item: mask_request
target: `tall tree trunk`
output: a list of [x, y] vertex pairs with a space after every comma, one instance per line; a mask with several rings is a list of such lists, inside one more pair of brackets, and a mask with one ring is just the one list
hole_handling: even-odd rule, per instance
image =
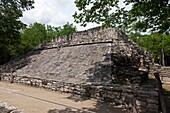
[[162, 66], [165, 66], [165, 60], [164, 56], [165, 58], [164, 51], [164, 37], [161, 38], [163, 38], [162, 41], [161, 56], [161, 62]]
[[164, 53], [164, 51], [162, 47], [161, 54], [161, 61], [162, 59], [161, 63], [162, 61], [162, 66], [165, 66], [165, 62]]

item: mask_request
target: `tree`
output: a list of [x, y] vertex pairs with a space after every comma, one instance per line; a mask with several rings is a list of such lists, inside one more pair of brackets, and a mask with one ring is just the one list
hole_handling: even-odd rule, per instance
[[56, 36], [59, 28], [58, 27], [54, 27], [50, 25], [47, 25], [46, 29], [47, 31], [47, 39], [51, 39], [52, 37]]
[[[155, 33], [151, 33], [153, 34], [145, 35], [140, 35], [142, 34], [135, 35], [137, 34], [131, 35], [131, 39], [132, 39], [142, 47], [147, 50], [152, 52], [153, 57], [155, 61], [156, 62], [161, 64], [162, 66], [164, 62], [165, 59], [165, 64], [168, 65], [170, 65], [170, 61], [169, 63], [168, 60], [170, 57], [170, 34], [165, 34]], [[163, 57], [165, 56], [165, 58], [161, 58]]]
[[68, 35], [74, 32], [76, 32], [76, 26], [73, 26], [73, 24], [69, 24], [67, 21], [67, 24], [63, 25], [62, 29], [60, 26], [58, 29], [58, 31], [57, 36]]
[[74, 25], [67, 22], [68, 23], [64, 24], [61, 28], [61, 26], [57, 27], [54, 27], [50, 25], [47, 25], [47, 35], [48, 39], [53, 38], [51, 37], [57, 36], [68, 35], [74, 32], [76, 32], [76, 26], [74, 26]]
[[17, 56], [17, 51], [16, 49], [18, 45], [20, 42], [20, 31], [24, 26], [24, 24], [18, 19], [22, 16], [22, 12], [25, 10], [28, 10], [34, 7], [32, 6], [34, 2], [35, 1], [30, 0], [1, 0], [0, 9], [0, 53], [0, 64], [2, 64], [8, 61], [16, 56]]
[[[170, 31], [170, 4], [169, 0], [75, 0], [76, 7], [77, 7], [79, 11], [75, 12], [73, 16], [75, 20], [75, 22], [80, 23], [81, 23], [82, 26], [86, 26], [86, 24], [91, 22], [99, 24], [101, 24], [104, 26], [113, 26], [125, 32], [132, 38], [136, 41], [140, 40], [138, 39], [141, 33], [142, 32], [153, 35], [153, 33], [158, 33], [163, 38], [160, 38], [163, 43], [164, 41], [164, 36], [165, 34], [169, 35]], [[160, 53], [162, 57], [162, 62], [164, 62], [164, 56], [163, 58], [165, 51], [164, 44], [160, 44], [163, 46], [161, 48], [162, 52]], [[123, 1], [124, 5], [119, 5], [122, 4]], [[136, 35], [138, 38], [135, 38]], [[146, 47], [144, 48], [147, 48], [147, 44]]]
[[22, 48], [26, 51], [23, 51], [24, 53], [29, 51], [34, 48], [38, 45], [42, 43], [43, 41], [47, 39], [47, 32], [44, 24], [43, 26], [41, 23], [37, 23], [37, 22], [33, 24], [30, 24], [28, 28], [25, 28], [21, 33], [21, 44], [22, 44], [21, 48], [22, 46], [21, 51], [22, 49]]
[[25, 53], [31, 50], [40, 44], [44, 42], [43, 41], [52, 39], [55, 36], [67, 35], [76, 31], [76, 27], [71, 24], [68, 23], [64, 25], [61, 27], [62, 26], [56, 27], [52, 27], [54, 26], [48, 25], [46, 26], [40, 23], [35, 22], [35, 23], [30, 25], [24, 29], [22, 30], [21, 35], [21, 44], [19, 46], [18, 50], [20, 51], [19, 53], [20, 55]]
[[[121, 6], [119, 5], [122, 0], [75, 0], [76, 7], [78, 8], [79, 12], [75, 12], [73, 16], [75, 20], [75, 22], [80, 23], [82, 24], [80, 25], [86, 26], [86, 24], [90, 22], [99, 23], [105, 26], [113, 26], [117, 27], [122, 30], [127, 32], [138, 31], [147, 32], [151, 31], [153, 32], [168, 33], [170, 30], [170, 4], [169, 0], [124, 0], [124, 2], [125, 6]], [[130, 9], [126, 7], [131, 7]]]

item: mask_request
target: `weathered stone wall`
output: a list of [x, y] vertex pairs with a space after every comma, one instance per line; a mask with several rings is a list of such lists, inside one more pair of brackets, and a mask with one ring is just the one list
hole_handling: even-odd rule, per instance
[[169, 66], [167, 67], [161, 67], [160, 72], [161, 76], [165, 77], [169, 77], [170, 79], [170, 67]]
[[49, 42], [45, 42], [36, 49], [38, 49], [57, 48], [68, 46], [78, 45], [89, 44], [105, 42], [109, 42], [112, 43], [112, 53], [115, 53], [122, 57], [130, 57], [133, 62], [133, 66], [142, 67], [148, 67], [149, 63], [151, 62], [151, 58], [150, 53], [149, 53], [143, 49], [142, 49], [135, 43], [129, 39], [128, 38], [125, 34], [119, 31], [115, 28], [111, 27], [107, 28], [98, 27], [94, 28], [87, 30], [74, 33], [67, 36], [61, 36], [55, 37], [51, 40]]
[[[101, 27], [96, 27], [98, 28], [94, 28], [84, 31], [82, 31], [71, 34], [67, 36], [59, 36], [55, 37], [51, 40], [49, 42], [45, 42], [39, 47], [42, 48], [49, 48], [56, 47], [67, 46], [82, 44], [96, 43], [99, 42], [108, 42], [114, 40], [112, 39], [117, 39], [118, 34], [119, 32], [114, 28], [106, 28], [102, 29]], [[127, 41], [127, 37], [123, 37], [126, 38]]]
[[[136, 44], [127, 38], [127, 36], [122, 33], [114, 28], [104, 28], [98, 27], [86, 31], [78, 32], [72, 34], [68, 36], [54, 37], [50, 42], [45, 42], [40, 46], [28, 53], [22, 57], [12, 61], [7, 64], [0, 67], [0, 79], [4, 81], [8, 81], [16, 83], [20, 83], [60, 91], [78, 94], [84, 96], [96, 98], [103, 101], [110, 101], [117, 104], [121, 104], [126, 106], [131, 112], [144, 113], [158, 113], [158, 92], [154, 89], [131, 88], [127, 86], [136, 86], [140, 86], [143, 81], [147, 79], [148, 75], [149, 66], [151, 62], [151, 57], [149, 53], [142, 49]], [[126, 85], [117, 85], [122, 83]]]
[[55, 91], [59, 91], [69, 93], [76, 94], [87, 97], [91, 98], [95, 98], [102, 101], [109, 102], [113, 103], [117, 105], [119, 104], [124, 106], [125, 108], [129, 110], [129, 112], [136, 113], [158, 113], [159, 110], [158, 109], [159, 104], [158, 99], [158, 90], [156, 89], [150, 88], [146, 88], [138, 87], [134, 88], [127, 86], [116, 85], [104, 86], [103, 84], [89, 83], [79, 84], [60, 82], [52, 80], [48, 80], [44, 79], [27, 77], [19, 76], [15, 76], [11, 77], [11, 75], [1, 75], [1, 80], [3, 81], [7, 81], [11, 82], [24, 84], [28, 85], [50, 89]]
[[69, 83], [76, 83], [95, 82], [99, 82], [103, 83], [107, 82], [111, 80], [111, 58], [110, 54], [111, 50], [111, 43], [99, 43], [101, 44], [96, 44], [66, 47], [62, 48], [59, 51], [57, 48], [39, 51], [35, 51], [35, 53], [30, 55], [27, 56], [29, 57], [24, 57], [17, 62], [13, 65], [8, 65], [11, 66], [12, 71], [10, 72], [10, 68], [6, 73], [10, 73], [12, 72], [14, 75], [21, 76], [34, 77], [38, 77], [44, 79], [50, 79], [59, 81], [63, 81]]

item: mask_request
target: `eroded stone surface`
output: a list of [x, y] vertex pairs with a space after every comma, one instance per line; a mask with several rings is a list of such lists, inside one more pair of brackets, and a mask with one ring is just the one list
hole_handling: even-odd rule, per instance
[[[148, 77], [149, 67], [151, 61], [151, 57], [149, 53], [141, 48], [136, 44], [127, 38], [127, 36], [122, 33], [114, 28], [106, 28], [102, 29], [99, 27], [84, 31], [71, 34], [73, 35], [59, 37], [55, 37], [50, 41], [44, 43], [38, 47], [33, 51], [28, 53], [24, 56], [13, 61], [1, 67], [0, 72], [1, 76], [0, 76], [3, 81], [8, 81], [16, 83], [21, 83], [33, 86], [39, 87], [70, 93], [76, 94], [88, 97], [95, 98], [102, 101], [111, 102], [117, 104], [125, 105], [127, 109], [131, 112], [148, 113], [151, 111], [158, 112], [158, 93], [155, 89], [151, 88], [141, 88], [139, 87], [143, 81], [146, 81]], [[152, 105], [157, 108], [155, 110]]]
[[20, 76], [37, 77], [45, 79], [51, 79], [59, 81], [64, 81], [70, 83], [100, 82], [101, 83], [119, 83], [121, 82], [127, 84], [139, 84], [144, 81], [148, 77], [149, 65], [151, 58], [149, 53], [142, 49], [136, 44], [130, 40], [121, 32], [114, 28], [103, 28], [98, 27], [89, 30], [80, 32], [74, 33], [68, 36], [54, 37], [51, 41], [43, 43], [42, 45], [33, 51], [28, 53], [24, 56], [13, 61], [1, 67], [0, 72], [3, 73], [11, 73], [14, 75]]
[[28, 76], [37, 77], [45, 79], [50, 79], [58, 81], [64, 81], [70, 83], [75, 83], [94, 82], [100, 82], [105, 81], [111, 78], [111, 61], [110, 56], [106, 56], [106, 54], [109, 54], [111, 50], [110, 49], [110, 43], [105, 43], [107, 44], [96, 44], [79, 46], [60, 48], [59, 50], [57, 49], [42, 50], [39, 54], [32, 55], [27, 58], [29, 61], [27, 65], [19, 69], [18, 68], [14, 74], [14, 75], [23, 76]]

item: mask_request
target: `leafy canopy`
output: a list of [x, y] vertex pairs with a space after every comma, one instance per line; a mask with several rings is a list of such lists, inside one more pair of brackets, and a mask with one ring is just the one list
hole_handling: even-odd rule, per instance
[[22, 47], [21, 50], [24, 49], [24, 53], [29, 51], [35, 47], [40, 44], [45, 40], [46, 40], [47, 34], [45, 26], [45, 25], [40, 24], [42, 23], [37, 23], [37, 22], [33, 24], [30, 24], [28, 28], [23, 29], [23, 31], [21, 33], [21, 43]]
[[48, 39], [53, 38], [51, 37], [57, 36], [68, 35], [74, 32], [76, 32], [76, 26], [74, 26], [74, 25], [67, 22], [68, 23], [64, 24], [61, 28], [61, 26], [57, 27], [54, 27], [50, 25], [47, 25], [47, 35]]
[[35, 22], [35, 23], [30, 25], [26, 28], [22, 30], [21, 35], [21, 42], [19, 50], [20, 48], [20, 54], [23, 54], [31, 50], [37, 46], [42, 43], [46, 40], [49, 40], [56, 36], [67, 35], [71, 33], [76, 32], [76, 27], [71, 24], [68, 23], [62, 26], [56, 27], [49, 25], [47, 25], [47, 26], [40, 23]]
[[[163, 54], [165, 55], [165, 59], [162, 59], [166, 61], [166, 59], [169, 59], [170, 53], [170, 34], [164, 34], [156, 33], [152, 33], [149, 35], [133, 34], [131, 34], [131, 39], [132, 39], [142, 47], [147, 50], [152, 52], [153, 57], [155, 60], [156, 61], [160, 63], [161, 62], [162, 62], [161, 60], [162, 56], [162, 52], [164, 52]], [[168, 63], [166, 62], [165, 62], [166, 64]]]
[[82, 27], [88, 25], [86, 24], [91, 22], [94, 23], [101, 24], [104, 26], [114, 26], [119, 28], [124, 31], [128, 32], [133, 31], [139, 31], [146, 32], [146, 31], [166, 33], [170, 31], [170, 4], [169, 0], [123, 0], [124, 6], [119, 4], [122, 4], [122, 0], [75, 0], [76, 7], [77, 7], [79, 11], [75, 12], [73, 16], [75, 20], [75, 22], [80, 23], [81, 23]]
[[0, 7], [0, 64], [4, 63], [8, 61], [16, 56], [17, 56], [17, 47], [20, 42], [20, 31], [24, 26], [24, 24], [19, 20], [22, 16], [22, 12], [25, 10], [28, 10], [34, 7], [33, 6], [34, 1], [30, 0], [1, 0]]

